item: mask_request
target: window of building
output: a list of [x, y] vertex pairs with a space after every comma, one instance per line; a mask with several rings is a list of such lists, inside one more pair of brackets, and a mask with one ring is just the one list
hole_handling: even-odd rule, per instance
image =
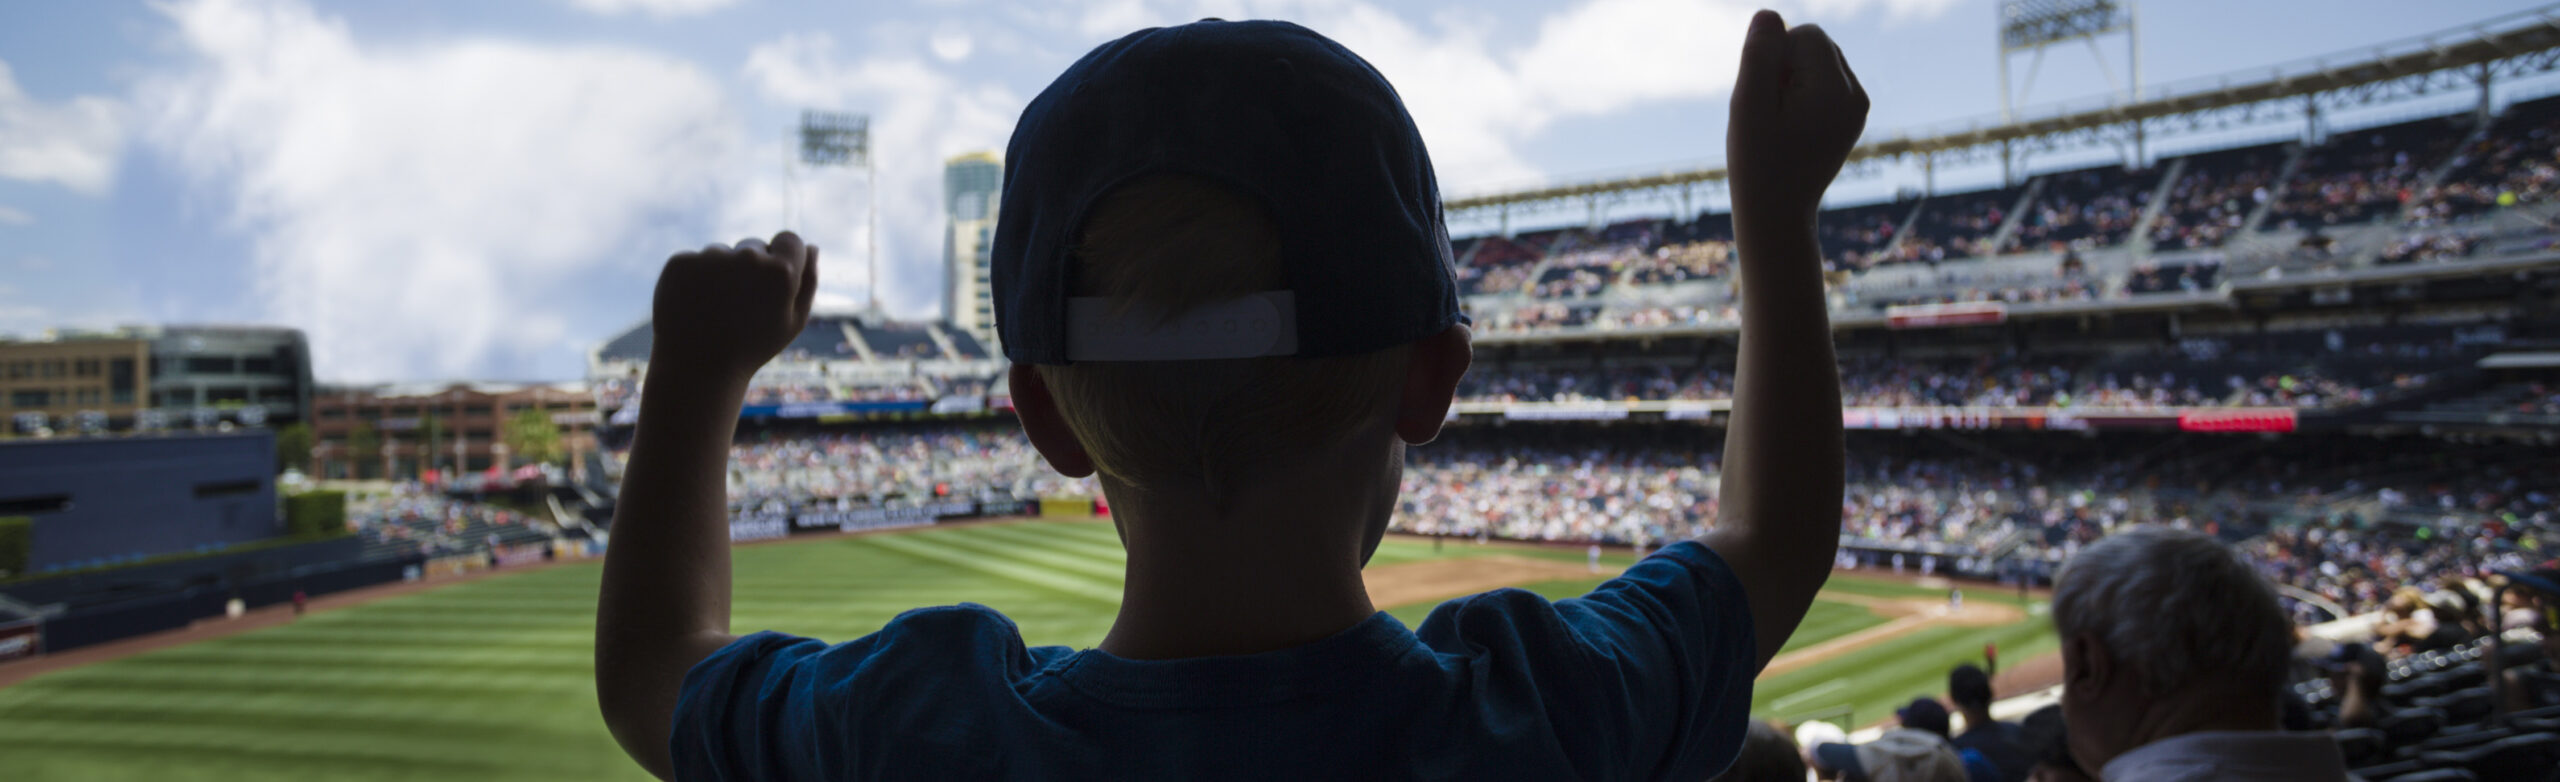
[[185, 359], [185, 370], [190, 373], [207, 374], [231, 374], [236, 372], [236, 359], [227, 356], [215, 357], [198, 356]]
[[249, 390], [244, 387], [227, 387], [225, 388], [212, 388], [207, 390], [207, 399], [209, 403], [218, 405], [228, 403], [246, 403], [249, 399]]
[[7, 362], [5, 379], [18, 380], [32, 376], [32, 362], [22, 360]]
[[73, 362], [73, 376], [83, 378], [96, 377], [101, 374], [101, 362], [96, 359], [78, 359]]
[[126, 389], [124, 390], [116, 390], [111, 393], [112, 400], [112, 404], [123, 405], [129, 405], [134, 403], [135, 399], [135, 395], [133, 391]]
[[133, 358], [116, 358], [108, 362], [108, 383], [110, 390], [117, 392], [123, 399], [129, 401], [137, 385], [136, 369], [137, 365]]
[[53, 359], [42, 362], [40, 366], [40, 376], [44, 378], [58, 378], [66, 376], [67, 372], [66, 361], [59, 359]]
[[466, 436], [475, 440], [486, 441], [492, 439], [492, 430], [487, 428], [473, 428], [462, 431]]
[[262, 357], [250, 357], [242, 359], [242, 371], [251, 374], [272, 374], [275, 370], [275, 363], [273, 359]]
[[318, 409], [318, 414], [321, 419], [326, 420], [337, 420], [344, 419], [347, 414], [346, 408], [340, 407], [324, 407]]
[[467, 406], [463, 409], [464, 415], [479, 416], [486, 416], [492, 414], [492, 406], [485, 404]]
[[47, 407], [51, 405], [51, 391], [44, 389], [13, 390], [9, 396], [12, 406], [23, 408], [34, 408]]

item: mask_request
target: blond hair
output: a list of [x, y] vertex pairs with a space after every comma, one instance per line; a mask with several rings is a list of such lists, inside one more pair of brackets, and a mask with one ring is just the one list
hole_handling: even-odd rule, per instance
[[[1137, 362], [1094, 362], [1038, 366], [1063, 417], [1103, 478], [1146, 492], [1197, 488], [1219, 505], [1269, 466], [1314, 457], [1360, 433], [1385, 430], [1403, 383], [1408, 347], [1399, 346], [1360, 355]], [[1082, 228], [1071, 275], [1073, 295], [1106, 297], [1118, 313], [1160, 313], [1167, 321], [1199, 306], [1288, 287], [1277, 230], [1262, 205], [1232, 188], [1188, 175], [1156, 175], [1122, 185], [1097, 204]]]

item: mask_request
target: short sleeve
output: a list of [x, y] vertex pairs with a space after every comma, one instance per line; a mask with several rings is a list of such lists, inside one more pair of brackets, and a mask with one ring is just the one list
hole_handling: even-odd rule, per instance
[[1694, 541], [1666, 547], [1584, 596], [1550, 602], [1522, 590], [1500, 590], [1444, 603], [1417, 632], [1435, 650], [1465, 650], [1486, 666], [1481, 695], [1492, 708], [1539, 708], [1587, 778], [1703, 779], [1724, 769], [1737, 753], [1747, 727], [1758, 650], [1742, 585], [1718, 555]]
[[1068, 653], [1063, 647], [1026, 648], [1013, 624], [991, 608], [965, 604], [907, 611], [871, 635], [838, 645], [769, 631], [743, 636], [697, 663], [685, 677], [671, 728], [670, 751], [677, 780], [758, 780], [849, 779], [894, 776], [900, 753], [868, 751], [892, 737], [908, 746], [965, 745], [982, 740], [990, 722], [967, 717], [1001, 711], [1013, 699], [1011, 683], [1032, 673], [1044, 660]]

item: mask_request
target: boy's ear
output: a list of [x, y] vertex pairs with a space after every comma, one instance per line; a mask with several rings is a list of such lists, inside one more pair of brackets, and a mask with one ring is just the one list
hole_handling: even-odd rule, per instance
[[1053, 469], [1066, 477], [1082, 479], [1096, 472], [1089, 455], [1061, 416], [1043, 378], [1035, 366], [1017, 363], [1010, 367], [1008, 380], [1017, 416], [1025, 433], [1036, 449]]
[[1466, 324], [1454, 324], [1447, 329], [1414, 343], [1409, 353], [1407, 371], [1396, 414], [1395, 432], [1406, 444], [1421, 445], [1436, 439], [1447, 419], [1457, 385], [1472, 362], [1471, 331]]

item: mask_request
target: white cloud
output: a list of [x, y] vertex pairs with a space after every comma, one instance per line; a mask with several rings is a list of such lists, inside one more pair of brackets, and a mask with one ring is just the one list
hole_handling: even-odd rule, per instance
[[[1526, 47], [1496, 42], [1493, 19], [1466, 9], [1417, 23], [1365, 0], [1106, 0], [1086, 6], [1075, 25], [1087, 37], [1111, 37], [1147, 26], [1178, 23], [1204, 17], [1291, 19], [1334, 38], [1373, 63], [1399, 90], [1431, 150], [1445, 192], [1458, 194], [1531, 184], [1548, 174], [1523, 156], [1521, 146], [1562, 119], [1611, 115], [1640, 105], [1714, 98], [1729, 90], [1742, 36], [1758, 0], [1587, 0], [1537, 19]], [[1878, 8], [1895, 17], [1935, 14], [1958, 0], [1802, 0], [1807, 11], [1799, 20], [1835, 19]]]
[[15, 225], [20, 226], [29, 225], [34, 222], [34, 218], [26, 212], [0, 204], [0, 225]]
[[230, 222], [249, 236], [260, 308], [267, 317], [307, 329], [323, 376], [359, 380], [562, 372], [560, 347], [594, 325], [570, 314], [582, 285], [604, 275], [647, 275], [666, 250], [703, 241], [685, 220], [719, 195], [744, 151], [739, 124], [716, 84], [689, 64], [640, 52], [600, 47], [547, 48], [499, 40], [467, 40], [406, 48], [366, 47], [341, 24], [288, 1], [204, 0], [165, 7], [193, 63], [141, 86], [136, 105], [153, 107], [147, 138], [228, 208]]
[[[890, 55], [853, 60], [841, 55], [830, 35], [793, 34], [754, 48], [745, 65], [746, 76], [766, 99], [778, 105], [866, 111], [869, 115], [872, 149], [877, 163], [882, 305], [893, 314], [912, 318], [939, 312], [944, 281], [941, 270], [942, 161], [959, 153], [1002, 148], [1025, 100], [1003, 86], [967, 83], [914, 58]], [[861, 173], [839, 169], [803, 173], [796, 188], [802, 231], [822, 247], [822, 300], [851, 304], [867, 300]], [[749, 183], [722, 211], [723, 234], [769, 229], [784, 211], [785, 185], [774, 176]]]
[[660, 18], [669, 18], [704, 13], [733, 5], [737, 0], [568, 0], [571, 4], [582, 10], [603, 15], [619, 15], [629, 13], [641, 13]]
[[945, 31], [934, 35], [928, 41], [929, 49], [937, 58], [945, 62], [958, 62], [967, 58], [975, 49], [974, 39], [967, 32], [957, 31]]
[[52, 105], [43, 104], [21, 90], [8, 63], [0, 60], [0, 178], [55, 183], [92, 196], [106, 192], [112, 182], [123, 137], [123, 125], [117, 103], [101, 96], [82, 96]]

